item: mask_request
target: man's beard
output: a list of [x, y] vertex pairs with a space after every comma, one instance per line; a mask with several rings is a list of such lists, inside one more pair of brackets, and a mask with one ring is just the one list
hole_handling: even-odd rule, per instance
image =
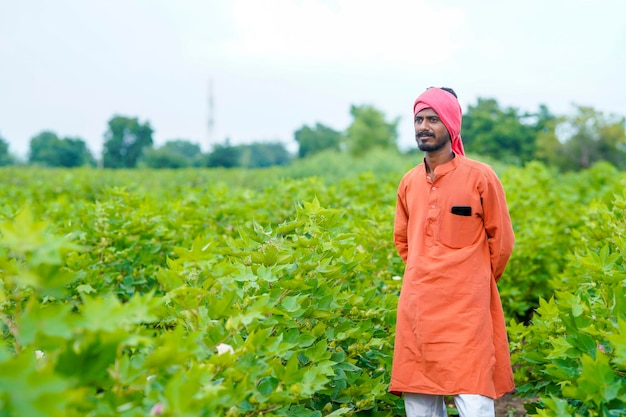
[[[416, 139], [419, 149], [424, 152], [433, 152], [437, 151], [441, 149], [446, 145], [448, 138], [445, 138], [445, 140], [440, 140], [433, 134], [425, 133], [421, 133], [423, 134], [416, 135]], [[433, 137], [437, 140], [434, 143], [430, 142], [420, 142], [420, 136], [428, 136]]]

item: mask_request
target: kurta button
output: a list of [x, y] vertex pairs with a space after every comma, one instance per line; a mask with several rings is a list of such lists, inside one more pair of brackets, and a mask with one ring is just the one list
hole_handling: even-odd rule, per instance
[[431, 208], [435, 208], [436, 206], [435, 205], [431, 205]]
[[438, 188], [436, 187], [432, 187], [432, 190], [436, 190]]

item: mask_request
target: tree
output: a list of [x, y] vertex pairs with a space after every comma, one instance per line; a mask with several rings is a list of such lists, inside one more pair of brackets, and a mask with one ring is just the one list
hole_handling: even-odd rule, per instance
[[13, 165], [15, 161], [14, 161], [13, 157], [9, 152], [9, 145], [7, 141], [2, 137], [0, 135], [0, 166]]
[[564, 118], [563, 122], [557, 126], [557, 132], [562, 146], [558, 149], [561, 163], [558, 167], [564, 170], [578, 170], [588, 168], [598, 161], [607, 161], [621, 169], [626, 169], [626, 118], [613, 115], [606, 116], [601, 112], [587, 106], [575, 106], [577, 112], [571, 116]]
[[48, 131], [44, 131], [31, 139], [30, 144], [29, 163], [39, 165], [50, 167], [75, 167], [87, 165], [94, 165], [94, 159], [85, 142], [79, 138], [59, 138], [54, 132]]
[[177, 139], [179, 140], [174, 140], [168, 141], [161, 147], [170, 152], [178, 154], [190, 160], [194, 160], [200, 156], [202, 152], [200, 147], [198, 144], [185, 140]]
[[185, 157], [177, 153], [174, 153], [162, 147], [158, 148], [148, 148], [144, 150], [140, 159], [139, 163], [142, 167], [144, 165], [150, 168], [159, 169], [174, 169], [188, 167], [190, 166], [190, 161]]
[[504, 162], [518, 164], [532, 160], [535, 154], [537, 132], [540, 124], [547, 122], [540, 117], [550, 116], [545, 106], [536, 114], [523, 114], [516, 108], [511, 107], [501, 108], [495, 99], [478, 98], [476, 106], [469, 105], [468, 109], [463, 118], [462, 135], [466, 151], [496, 158]]
[[59, 166], [60, 162], [59, 151], [62, 146], [60, 138], [54, 132], [48, 131], [44, 131], [31, 138], [30, 145], [29, 158], [28, 160], [30, 164], [40, 164], [46, 166]]
[[207, 167], [224, 167], [229, 168], [234, 167], [259, 168], [280, 165], [284, 165], [291, 161], [291, 156], [283, 144], [278, 142], [258, 142], [233, 146], [230, 145], [230, 141], [227, 139], [224, 145], [215, 145], [212, 152], [207, 157]]
[[295, 140], [299, 145], [298, 156], [301, 158], [312, 155], [326, 149], [331, 149], [340, 150], [340, 146], [343, 134], [317, 122], [314, 128], [305, 125], [294, 133]]
[[183, 140], [169, 141], [157, 149], [153, 148], [149, 148], [145, 149], [140, 162], [151, 168], [180, 168], [198, 165], [202, 154], [199, 145]]
[[397, 149], [397, 130], [399, 118], [391, 122], [386, 122], [384, 113], [369, 105], [356, 106], [352, 105], [350, 112], [353, 117], [353, 123], [348, 127], [346, 138], [348, 147], [348, 151], [354, 155], [361, 155], [377, 147]]
[[140, 123], [137, 118], [130, 118], [122, 116], [114, 116], [108, 123], [108, 130], [105, 135], [105, 140], [103, 154], [103, 164], [105, 168], [135, 168], [145, 148], [150, 148], [153, 144], [152, 138], [153, 130], [150, 126], [149, 122]]
[[567, 159], [564, 153], [564, 145], [559, 140], [556, 133], [557, 127], [567, 119], [563, 116], [555, 116], [548, 112], [545, 106], [540, 106], [538, 117], [538, 121], [536, 125], [536, 140], [535, 159], [545, 163], [545, 164], [557, 167], [563, 167], [567, 165]]
[[240, 166], [241, 149], [237, 147], [231, 146], [229, 138], [227, 138], [224, 144], [216, 144], [213, 148], [212, 152], [207, 155], [206, 164], [209, 167], [220, 167], [231, 168]]
[[252, 144], [240, 145], [240, 165], [247, 168], [259, 168], [286, 164], [291, 160], [291, 156], [283, 144], [278, 142], [263, 143], [257, 142]]

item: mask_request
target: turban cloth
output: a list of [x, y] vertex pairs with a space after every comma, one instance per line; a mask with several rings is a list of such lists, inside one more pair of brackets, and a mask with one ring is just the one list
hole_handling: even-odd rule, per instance
[[442, 122], [448, 131], [451, 139], [453, 152], [461, 155], [465, 155], [462, 140], [460, 135], [462, 118], [462, 111], [459, 103], [456, 97], [452, 94], [444, 90], [432, 87], [423, 92], [415, 101], [414, 106], [414, 116], [423, 109], [430, 108], [435, 111]]

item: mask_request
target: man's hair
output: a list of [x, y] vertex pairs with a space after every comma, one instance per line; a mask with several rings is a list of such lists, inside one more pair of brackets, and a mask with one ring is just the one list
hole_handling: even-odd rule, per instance
[[[458, 99], [458, 97], [454, 90], [452, 88], [446, 87], [439, 87], [439, 89], [443, 90], [451, 94], [456, 98]], [[432, 86], [428, 88], [438, 88], [436, 87]]]
[[444, 87], [440, 87], [440, 89], [445, 91], [451, 94], [456, 98], [458, 98], [457, 94], [455, 92], [452, 88]]

